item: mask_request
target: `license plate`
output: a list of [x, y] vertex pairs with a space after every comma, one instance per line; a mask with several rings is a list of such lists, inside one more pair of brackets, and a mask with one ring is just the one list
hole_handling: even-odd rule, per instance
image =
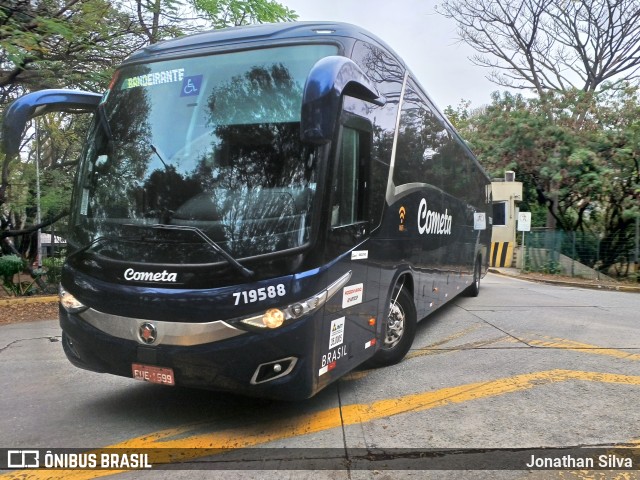
[[132, 364], [133, 379], [159, 384], [175, 386], [173, 370], [170, 368], [166, 368], [148, 365], [138, 364]]

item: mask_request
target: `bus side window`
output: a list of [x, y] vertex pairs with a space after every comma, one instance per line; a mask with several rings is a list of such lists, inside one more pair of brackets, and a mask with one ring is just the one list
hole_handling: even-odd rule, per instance
[[367, 179], [366, 170], [366, 159], [368, 150], [367, 133], [345, 126], [342, 128], [341, 143], [338, 149], [337, 161], [333, 179], [332, 187], [331, 227], [339, 227], [353, 224], [367, 220], [365, 211]]

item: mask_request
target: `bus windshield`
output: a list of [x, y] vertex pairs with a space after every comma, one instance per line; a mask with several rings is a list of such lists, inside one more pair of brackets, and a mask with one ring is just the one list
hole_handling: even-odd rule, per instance
[[[337, 54], [337, 47], [328, 45], [297, 45], [184, 58], [125, 66], [118, 71], [98, 110], [79, 170], [73, 210], [71, 241], [79, 248], [101, 238], [111, 238], [114, 242], [99, 242], [98, 253], [118, 258], [161, 263], [209, 263], [221, 260], [215, 250], [207, 247], [196, 235], [186, 236], [177, 229], [164, 229], [157, 249], [146, 248], [131, 239], [131, 228], [150, 236], [162, 225], [181, 226], [199, 230], [236, 259], [302, 247], [309, 241], [312, 208], [316, 199], [317, 164], [312, 147], [300, 142], [300, 114], [303, 89], [308, 72], [319, 58]], [[159, 245], [173, 243], [168, 250]]]

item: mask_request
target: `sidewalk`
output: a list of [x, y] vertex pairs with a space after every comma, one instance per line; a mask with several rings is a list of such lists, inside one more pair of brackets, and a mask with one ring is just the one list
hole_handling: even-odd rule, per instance
[[588, 279], [584, 279], [577, 277], [574, 278], [547, 274], [540, 274], [531, 272], [527, 273], [523, 273], [520, 269], [515, 268], [497, 267], [489, 267], [488, 272], [496, 274], [516, 278], [529, 281], [555, 285], [569, 287], [584, 288], [602, 290], [607, 290], [640, 293], [640, 284], [636, 286], [632, 284], [628, 284], [616, 282], [615, 283]]

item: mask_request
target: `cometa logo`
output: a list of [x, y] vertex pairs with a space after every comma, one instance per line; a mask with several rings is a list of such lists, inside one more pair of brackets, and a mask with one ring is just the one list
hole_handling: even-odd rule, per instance
[[448, 209], [445, 209], [444, 214], [429, 210], [427, 205], [427, 201], [423, 198], [420, 203], [418, 211], [418, 230], [420, 234], [439, 234], [450, 235], [452, 226], [452, 216], [448, 214]]
[[177, 282], [177, 273], [170, 273], [165, 270], [161, 272], [138, 272], [133, 269], [134, 268], [130, 268], [124, 271], [124, 276], [125, 280], [132, 281], [162, 282]]

